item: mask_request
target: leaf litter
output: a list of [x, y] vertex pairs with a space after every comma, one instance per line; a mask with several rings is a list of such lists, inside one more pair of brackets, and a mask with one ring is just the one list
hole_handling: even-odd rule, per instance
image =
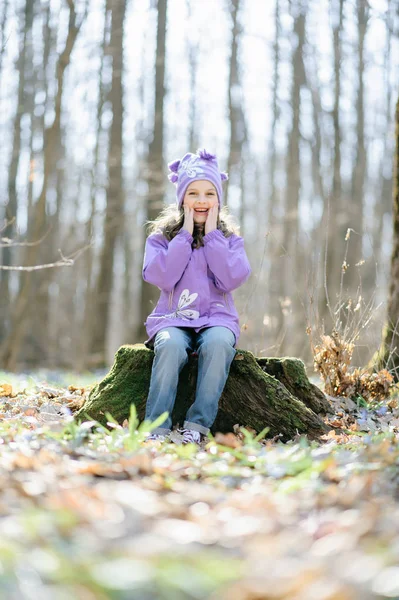
[[367, 402], [347, 397], [329, 397], [335, 413], [324, 418], [332, 430], [315, 443], [302, 436], [284, 445], [277, 437], [269, 440], [246, 427], [235, 425], [234, 432], [212, 436], [199, 448], [190, 444], [145, 442], [151, 424], [139, 424], [135, 412], [120, 426], [110, 416], [107, 429], [95, 421], [76, 423], [72, 414], [83, 405], [91, 387], [40, 385], [17, 392], [10, 383], [0, 383], [0, 590], [4, 598], [156, 599], [169, 600], [371, 600], [379, 598], [399, 598], [399, 410], [395, 392], [385, 401]]

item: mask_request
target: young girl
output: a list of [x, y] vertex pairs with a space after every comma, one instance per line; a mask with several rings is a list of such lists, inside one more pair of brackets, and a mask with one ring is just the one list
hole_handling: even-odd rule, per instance
[[244, 243], [223, 205], [222, 181], [227, 179], [227, 174], [219, 172], [217, 157], [203, 150], [198, 150], [197, 154], [187, 153], [184, 157], [169, 164], [171, 182], [176, 185], [177, 206], [168, 206], [152, 224], [146, 244], [143, 269], [143, 279], [161, 289], [159, 301], [145, 323], [149, 339], [144, 343], [155, 351], [149, 393], [147, 400], [145, 419], [153, 421], [166, 410], [169, 415], [163, 426], [155, 429], [147, 439], [165, 440], [171, 432], [171, 414], [175, 402], [179, 373], [188, 360], [188, 352], [196, 351], [198, 355], [198, 374], [195, 401], [188, 411], [182, 428], [183, 443], [201, 443], [202, 437], [207, 435], [217, 415], [218, 403], [226, 382], [240, 332], [238, 316], [231, 293], [248, 279], [251, 270], [244, 248]]

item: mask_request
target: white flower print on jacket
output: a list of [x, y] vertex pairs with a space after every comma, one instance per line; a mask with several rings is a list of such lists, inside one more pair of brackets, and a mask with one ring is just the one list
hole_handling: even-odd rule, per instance
[[198, 296], [198, 293], [194, 293], [190, 294], [189, 290], [185, 288], [182, 292], [179, 299], [177, 308], [174, 313], [164, 315], [164, 318], [181, 318], [187, 320], [199, 319], [199, 311], [187, 308], [191, 304], [195, 301]]

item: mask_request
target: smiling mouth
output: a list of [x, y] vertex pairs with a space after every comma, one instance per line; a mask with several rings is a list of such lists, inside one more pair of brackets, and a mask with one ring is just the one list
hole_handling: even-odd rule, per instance
[[194, 209], [195, 212], [201, 214], [206, 214], [208, 211], [208, 209]]

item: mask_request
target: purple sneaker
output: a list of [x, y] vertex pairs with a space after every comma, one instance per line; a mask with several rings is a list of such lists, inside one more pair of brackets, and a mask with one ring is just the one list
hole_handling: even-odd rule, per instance
[[184, 444], [193, 443], [199, 445], [200, 445], [202, 440], [201, 435], [201, 433], [195, 430], [182, 428], [184, 429], [178, 429], [178, 433], [183, 436], [182, 444], [183, 443]]
[[146, 437], [145, 441], [158, 441], [162, 442], [168, 440], [169, 438], [169, 436], [164, 434], [156, 433], [152, 433], [147, 437]]

